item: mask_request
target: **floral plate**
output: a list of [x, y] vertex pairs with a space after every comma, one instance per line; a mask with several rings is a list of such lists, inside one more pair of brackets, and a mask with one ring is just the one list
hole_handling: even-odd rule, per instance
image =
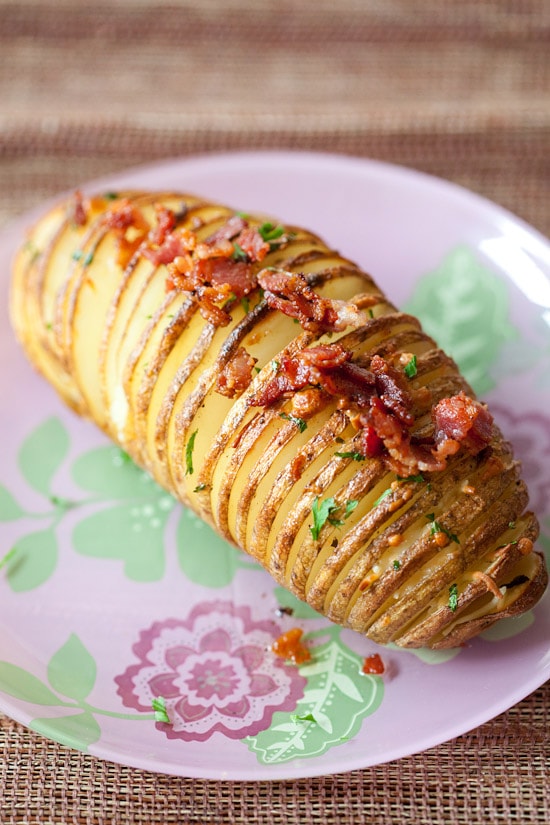
[[[405, 756], [458, 736], [509, 708], [543, 683], [550, 673], [550, 606], [548, 596], [527, 616], [503, 623], [462, 649], [439, 653], [382, 649], [356, 634], [334, 626], [284, 592], [253, 561], [235, 551], [155, 485], [90, 424], [73, 416], [27, 363], [4, 317], [0, 327], [1, 434], [0, 491], [0, 710], [51, 739], [111, 761], [174, 775], [236, 780], [260, 780], [302, 777], [357, 769]], [[550, 244], [535, 231], [500, 208], [449, 183], [383, 163], [317, 154], [280, 152], [231, 154], [171, 161], [109, 177], [85, 187], [87, 191], [111, 191], [119, 187], [166, 188], [199, 193], [245, 210], [257, 210], [312, 229], [369, 270], [397, 304], [420, 316], [429, 332], [453, 355], [476, 390], [489, 401], [500, 426], [516, 445], [542, 526], [541, 547], [550, 548]], [[296, 668], [268, 652], [274, 638], [294, 625], [304, 629], [313, 660]], [[37, 212], [15, 221], [0, 234], [0, 258], [4, 270], [5, 310], [10, 257]], [[361, 673], [363, 658], [379, 650], [387, 668], [383, 677]]]

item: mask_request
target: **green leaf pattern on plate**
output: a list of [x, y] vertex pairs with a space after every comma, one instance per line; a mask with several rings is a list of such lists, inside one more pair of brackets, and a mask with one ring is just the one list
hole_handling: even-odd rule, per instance
[[62, 464], [69, 450], [69, 438], [66, 430], [62, 423], [56, 417], [51, 417], [41, 424], [24, 442], [19, 453], [19, 466], [26, 480], [33, 489], [47, 497], [50, 495], [52, 481], [53, 477]]
[[0, 661], [0, 691], [25, 702], [35, 705], [70, 709], [70, 713], [48, 717], [36, 717], [29, 723], [32, 729], [62, 744], [84, 751], [101, 737], [101, 728], [94, 716], [108, 716], [131, 721], [154, 721], [154, 713], [130, 714], [108, 710], [91, 705], [86, 700], [95, 683], [97, 667], [94, 658], [76, 634], [71, 634], [67, 640], [53, 655], [49, 661], [47, 671], [49, 685], [25, 669], [5, 661]]
[[280, 712], [275, 713], [270, 728], [246, 739], [249, 749], [256, 753], [258, 760], [264, 764], [281, 763], [297, 758], [313, 757], [324, 753], [330, 748], [347, 741], [359, 731], [364, 718], [374, 713], [382, 701], [384, 690], [382, 677], [361, 674], [362, 658], [342, 642], [339, 628], [334, 627], [322, 632], [331, 634], [329, 641], [312, 648], [312, 661], [300, 666], [300, 674], [307, 678], [307, 686], [303, 698], [299, 701], [295, 712], [291, 714]]
[[488, 269], [482, 266], [470, 249], [465, 247], [453, 250], [436, 270], [420, 279], [412, 296], [405, 306], [406, 310], [420, 318], [427, 333], [431, 335], [446, 352], [453, 357], [477, 394], [484, 394], [496, 385], [490, 370], [498, 360], [504, 346], [510, 340], [518, 338], [518, 331], [509, 321], [509, 295], [505, 283]]

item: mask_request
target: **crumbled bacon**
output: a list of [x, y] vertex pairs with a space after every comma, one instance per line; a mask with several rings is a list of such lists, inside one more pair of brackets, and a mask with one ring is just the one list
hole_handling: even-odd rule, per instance
[[248, 227], [243, 229], [237, 237], [236, 242], [240, 248], [244, 251], [250, 262], [259, 262], [263, 260], [270, 250], [270, 244], [263, 239], [257, 228], [253, 227]]
[[300, 628], [294, 627], [279, 636], [272, 644], [271, 649], [274, 654], [280, 657], [288, 660], [296, 664], [301, 664], [311, 660], [311, 654], [308, 648], [304, 644], [302, 640], [303, 632]]
[[435, 427], [434, 440], [437, 447], [443, 447], [446, 441], [456, 442], [470, 453], [475, 455], [488, 445], [492, 437], [493, 419], [491, 415], [483, 405], [467, 396], [463, 391], [450, 398], [444, 398], [432, 409], [432, 417]]
[[[103, 220], [105, 225], [116, 232], [117, 242], [117, 263], [124, 268], [128, 262], [147, 236], [149, 229], [149, 225], [140, 209], [133, 204], [127, 199], [123, 199], [115, 204], [106, 212]], [[128, 232], [131, 228], [135, 230], [133, 237], [128, 237]]]
[[189, 292], [195, 296], [199, 304], [199, 310], [205, 319], [218, 326], [226, 326], [232, 318], [224, 308], [217, 305], [222, 302], [226, 302], [232, 298], [241, 298], [249, 294], [256, 287], [256, 280], [250, 264], [230, 258], [216, 255], [217, 246], [212, 257], [202, 257], [196, 260], [190, 255], [178, 257], [168, 266], [167, 288]]
[[339, 398], [339, 407], [347, 412], [354, 426], [361, 430], [361, 452], [370, 459], [380, 455], [392, 470], [401, 475], [443, 470], [448, 457], [457, 452], [463, 444], [474, 455], [489, 444], [492, 431], [492, 419], [483, 406], [462, 393], [438, 403], [434, 411], [434, 437], [418, 441], [412, 432], [415, 421], [413, 413], [414, 399], [402, 374], [384, 358], [376, 354], [362, 366], [351, 361], [352, 354], [339, 344], [324, 344], [300, 352], [292, 358], [285, 356], [281, 359], [276, 373], [248, 403], [252, 406], [268, 406], [284, 398], [297, 397], [304, 391], [317, 392], [322, 399], [330, 396]]
[[329, 299], [324, 299], [310, 287], [304, 275], [280, 270], [264, 270], [258, 276], [258, 282], [265, 292], [265, 298], [270, 308], [279, 310], [288, 316], [297, 319], [304, 329], [315, 332], [334, 330], [338, 321], [338, 314]]
[[244, 229], [248, 226], [247, 221], [242, 217], [238, 215], [234, 215], [217, 230], [208, 237], [206, 242], [209, 244], [212, 243], [216, 243], [221, 240], [230, 240], [236, 237]]
[[383, 358], [378, 355], [374, 355], [371, 360], [370, 367], [376, 378], [376, 385], [379, 396], [384, 406], [388, 409], [405, 425], [412, 426], [414, 419], [411, 411], [413, 404], [413, 398], [406, 386], [404, 376]]
[[121, 231], [125, 231], [131, 227], [141, 230], [149, 230], [149, 225], [140, 209], [133, 204], [126, 198], [115, 204], [105, 213], [104, 222], [107, 227]]
[[249, 385], [252, 379], [252, 372], [257, 360], [250, 355], [243, 347], [239, 347], [233, 357], [224, 368], [218, 377], [216, 387], [217, 391], [226, 397], [233, 398], [241, 394]]
[[375, 653], [364, 658], [362, 668], [361, 667], [362, 673], [369, 675], [371, 674], [378, 675], [382, 675], [385, 671], [385, 666], [379, 654]]
[[305, 330], [316, 332], [338, 331], [350, 326], [355, 327], [363, 325], [366, 321], [366, 316], [351, 302], [324, 298], [312, 289], [304, 275], [279, 269], [265, 269], [258, 274], [258, 282], [265, 292], [265, 298], [269, 306], [282, 312], [288, 316], [297, 319]]
[[141, 254], [158, 266], [162, 264], [166, 265], [172, 263], [176, 258], [184, 256], [195, 248], [196, 242], [196, 236], [187, 230], [174, 231], [177, 221], [177, 216], [172, 210], [160, 205], [156, 205], [157, 223], [149, 232], [140, 249]]

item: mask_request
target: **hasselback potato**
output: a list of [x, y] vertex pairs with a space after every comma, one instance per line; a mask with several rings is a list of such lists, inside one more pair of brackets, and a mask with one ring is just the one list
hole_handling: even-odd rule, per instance
[[382, 643], [441, 648], [460, 644], [501, 618], [517, 615], [533, 606], [545, 589], [547, 577], [542, 556], [533, 547], [539, 531], [535, 515], [526, 511], [528, 494], [509, 446], [454, 364], [422, 330], [418, 320], [395, 309], [370, 276], [308, 231], [240, 213], [187, 194], [131, 191], [86, 198], [78, 193], [50, 210], [32, 229], [14, 261], [10, 317], [30, 360], [74, 410], [94, 421], [161, 485], [213, 526], [220, 535], [257, 559], [278, 581], [330, 619]]

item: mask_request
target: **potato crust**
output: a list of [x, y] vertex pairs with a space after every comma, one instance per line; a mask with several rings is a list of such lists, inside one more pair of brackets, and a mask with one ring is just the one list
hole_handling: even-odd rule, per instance
[[[136, 191], [88, 198], [62, 202], [36, 223], [15, 259], [10, 300], [11, 321], [27, 356], [73, 410], [92, 420], [169, 492], [213, 526], [221, 536], [259, 561], [279, 583], [334, 621], [387, 645], [441, 648], [460, 645], [500, 619], [528, 611], [543, 594], [548, 578], [542, 555], [532, 548], [539, 534], [536, 516], [527, 510], [528, 494], [512, 451], [493, 422], [488, 438], [478, 445], [454, 440], [444, 459], [433, 417], [437, 403], [458, 398], [478, 412], [480, 434], [490, 420], [455, 364], [422, 329], [417, 319], [398, 311], [367, 274], [307, 230], [279, 225], [185, 193]], [[423, 449], [431, 442], [432, 465], [400, 473], [399, 441], [372, 428], [352, 390], [340, 397], [333, 387], [355, 375], [378, 382], [370, 423], [379, 411], [380, 428], [391, 426]], [[221, 374], [231, 375], [230, 390], [220, 391]]]

